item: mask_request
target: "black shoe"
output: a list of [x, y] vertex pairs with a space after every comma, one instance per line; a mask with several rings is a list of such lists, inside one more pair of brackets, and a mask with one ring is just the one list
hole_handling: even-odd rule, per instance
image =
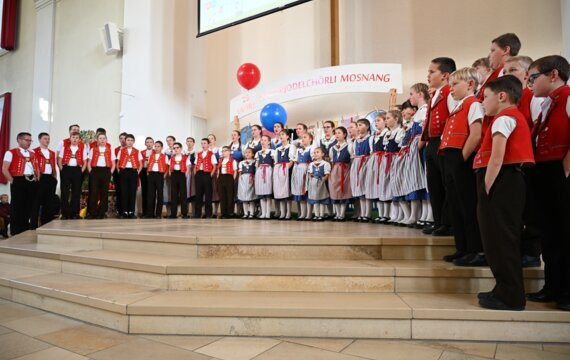
[[427, 235], [431, 235], [435, 229], [435, 226], [432, 224], [428, 224], [430, 225], [427, 225], [423, 228], [422, 233]]
[[519, 306], [511, 306], [506, 304], [492, 294], [490, 295], [479, 299], [479, 305], [484, 308], [489, 309], [496, 310], [519, 311], [525, 310], [525, 305]]
[[432, 235], [435, 236], [448, 236], [452, 235], [452, 233], [449, 227], [445, 225], [442, 225], [436, 229], [433, 230]]
[[541, 266], [541, 262], [540, 257], [536, 257], [527, 255], [523, 255], [522, 258], [522, 267], [524, 268], [539, 267]]
[[490, 292], [479, 292], [478, 294], [478, 298], [479, 300], [488, 298], [489, 297], [493, 295], [493, 291], [488, 291]]
[[422, 221], [417, 221], [414, 225], [413, 223], [414, 228], [419, 229], [423, 229], [426, 225], [426, 223]]
[[453, 264], [457, 266], [468, 267], [485, 266], [489, 265], [487, 263], [484, 255], [476, 254], [468, 254], [463, 257], [453, 260]]
[[453, 254], [444, 256], [443, 259], [446, 262], [452, 262], [457, 259], [464, 257], [466, 254], [466, 253], [458, 251], [457, 251]]
[[557, 294], [547, 289], [544, 288], [539, 291], [534, 293], [530, 293], [526, 294], [526, 298], [530, 301], [537, 302], [552, 302], [557, 300]]
[[186, 215], [184, 215], [180, 218], [185, 219], [190, 219], [190, 216]]
[[168, 219], [177, 219], [177, 216], [168, 216]]
[[556, 305], [558, 309], [564, 310], [566, 311], [570, 311], [570, 296], [566, 295], [566, 296], [559, 298]]

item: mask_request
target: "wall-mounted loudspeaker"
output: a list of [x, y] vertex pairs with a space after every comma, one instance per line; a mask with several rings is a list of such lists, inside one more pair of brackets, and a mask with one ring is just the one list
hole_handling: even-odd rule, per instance
[[121, 45], [120, 36], [122, 32], [117, 26], [116, 24], [112, 23], [105, 23], [103, 28], [100, 29], [100, 34], [103, 47], [107, 55], [114, 55], [118, 54], [121, 50]]

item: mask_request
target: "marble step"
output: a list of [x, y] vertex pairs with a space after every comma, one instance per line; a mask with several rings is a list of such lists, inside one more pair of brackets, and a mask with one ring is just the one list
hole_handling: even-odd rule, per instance
[[454, 251], [452, 238], [426, 236], [417, 230], [383, 225], [351, 223], [327, 223], [267, 221], [222, 220], [103, 220], [99, 221], [55, 221], [37, 230], [38, 244], [62, 244], [90, 249], [131, 250], [135, 247], [138, 252], [199, 258], [239, 259], [271, 259], [342, 260], [408, 259], [425, 260], [437, 260]]
[[12, 265], [0, 264], [0, 297], [38, 308], [125, 332], [141, 334], [181, 334], [204, 335], [325, 337], [386, 338], [417, 339], [570, 342], [570, 313], [556, 310], [552, 304], [529, 304], [524, 312], [492, 311], [478, 307], [476, 295], [399, 293], [380, 294], [376, 293], [334, 293], [191, 291], [171, 291], [75, 275], [48, 272]]
[[[60, 245], [29, 243], [13, 243], [7, 244], [0, 242], [0, 259], [17, 265], [32, 266], [47, 270], [126, 282], [172, 290], [264, 291], [381, 292], [421, 292], [474, 293], [492, 288], [495, 283], [489, 268], [463, 268], [441, 261], [395, 260], [304, 260], [230, 259], [190, 259], [179, 256], [153, 255], [142, 253], [111, 250], [84, 250]], [[543, 283], [543, 269], [525, 269], [526, 287], [530, 292], [541, 288]]]

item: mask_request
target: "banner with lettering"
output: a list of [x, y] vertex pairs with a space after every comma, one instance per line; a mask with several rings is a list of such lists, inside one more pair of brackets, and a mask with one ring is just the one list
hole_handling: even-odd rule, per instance
[[266, 84], [233, 98], [230, 103], [230, 111], [229, 118], [231, 122], [236, 114], [240, 118], [260, 110], [268, 103], [277, 103], [282, 104], [289, 101], [315, 96], [344, 93], [389, 93], [391, 89], [396, 89], [398, 93], [402, 93], [402, 64], [369, 63], [371, 64], [357, 64], [337, 66], [317, 69]]

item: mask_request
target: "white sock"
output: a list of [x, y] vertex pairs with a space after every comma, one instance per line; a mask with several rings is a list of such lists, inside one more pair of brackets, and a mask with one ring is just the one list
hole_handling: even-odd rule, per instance
[[258, 217], [263, 218], [265, 215], [265, 199], [260, 199], [260, 205], [261, 209], [260, 216]]
[[417, 222], [419, 218], [419, 214], [421, 210], [421, 202], [418, 200], [413, 200], [415, 201], [411, 201], [411, 213], [407, 223], [410, 224], [414, 224]]
[[431, 222], [435, 221], [434, 220], [432, 208], [430, 203], [428, 202], [430, 201], [426, 201], [427, 205], [427, 212], [426, 221]]
[[291, 218], [291, 214], [292, 202], [291, 200], [285, 200], [286, 206], [286, 214], [285, 218], [289, 219]]
[[266, 199], [266, 213], [265, 218], [270, 218], [271, 216], [271, 199]]
[[285, 218], [286, 210], [286, 201], [288, 200], [279, 200], [279, 212], [280, 214], [279, 218]]
[[306, 218], [308, 219], [312, 219], [313, 215], [312, 213], [313, 211], [313, 205], [311, 205], [311, 204], [307, 202], [306, 204], [307, 208], [307, 214]]
[[397, 203], [392, 202], [390, 206], [390, 217], [391, 221], [395, 222], [398, 217], [398, 211], [399, 207]]
[[427, 205], [428, 207], [427, 201], [421, 201], [421, 214], [420, 221], [424, 222], [427, 221], [428, 209]]
[[298, 208], [299, 212], [300, 213], [299, 218], [303, 219], [306, 218], [306, 209], [305, 202], [303, 201], [301, 201], [296, 204], [298, 204]]
[[328, 211], [328, 205], [322, 204], [321, 205], [321, 217], [324, 217], [325, 215]]
[[280, 207], [281, 202], [282, 204], [282, 200], [272, 199], [274, 200], [270, 200], [270, 203], [272, 203], [274, 208], [275, 208], [275, 215], [276, 217], [280, 217], [282, 213]]
[[341, 212], [340, 208], [340, 204], [335, 203], [334, 206], [335, 218], [340, 218], [340, 214]]

